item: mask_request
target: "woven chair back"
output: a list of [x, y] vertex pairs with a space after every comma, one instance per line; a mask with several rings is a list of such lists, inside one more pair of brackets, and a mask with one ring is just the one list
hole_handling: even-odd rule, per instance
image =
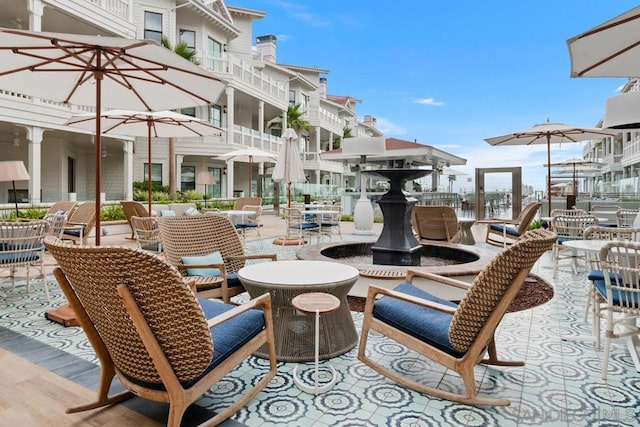
[[554, 209], [552, 210], [550, 215], [551, 217], [563, 215], [564, 216], [573, 216], [586, 215], [588, 214], [585, 210], [576, 208], [572, 209]]
[[640, 209], [618, 209], [616, 212], [616, 223], [617, 227], [632, 227], [636, 218], [640, 213]]
[[197, 301], [178, 271], [156, 256], [141, 250], [121, 247], [82, 247], [65, 244], [50, 236], [45, 239], [45, 245], [55, 259], [73, 289], [64, 290], [74, 292], [104, 344], [116, 368], [132, 380], [161, 384], [161, 379], [117, 291], [118, 285], [126, 285], [132, 293], [154, 335], [180, 381], [185, 382], [192, 380], [206, 369], [213, 357], [213, 348], [210, 334], [205, 317]]
[[539, 202], [532, 202], [527, 204], [515, 220], [517, 223], [516, 229], [519, 234], [522, 234], [526, 232], [533, 221], [538, 211], [543, 204]]
[[182, 256], [197, 256], [208, 255], [218, 250], [222, 255], [227, 273], [234, 273], [244, 266], [244, 260], [235, 260], [231, 257], [244, 256], [244, 251], [241, 239], [232, 223], [226, 216], [218, 215], [195, 215], [191, 216], [159, 217], [158, 224], [164, 253], [168, 261], [173, 265], [180, 265]]
[[414, 206], [412, 213], [412, 220], [413, 226], [420, 239], [437, 240], [450, 240], [456, 233], [458, 229], [458, 219], [454, 209], [449, 206], [439, 205], [441, 206]]
[[449, 329], [449, 337], [454, 348], [461, 352], [466, 352], [471, 346], [489, 318], [503, 298], [506, 291], [512, 286], [521, 286], [522, 283], [515, 283], [515, 279], [524, 270], [528, 271], [544, 252], [551, 248], [556, 238], [554, 233], [544, 229], [535, 229], [524, 234], [515, 243], [499, 253], [476, 277], [462, 299], [455, 313]]
[[235, 200], [233, 208], [235, 210], [242, 210], [245, 206], [250, 205], [254, 205], [261, 206], [262, 204], [262, 198], [260, 197], [242, 197]]
[[32, 265], [42, 261], [43, 251], [42, 243], [49, 229], [49, 222], [45, 220], [36, 220], [38, 221], [20, 222], [0, 222], [0, 253], [4, 254], [0, 267], [4, 268], [8, 268]]

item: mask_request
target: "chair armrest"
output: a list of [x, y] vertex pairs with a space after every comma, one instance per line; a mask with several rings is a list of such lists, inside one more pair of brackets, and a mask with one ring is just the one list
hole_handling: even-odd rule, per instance
[[271, 297], [268, 292], [257, 297], [226, 312], [208, 320], [208, 327], [211, 328], [231, 319], [251, 309], [261, 308], [265, 313], [270, 312], [271, 306]]
[[265, 259], [269, 259], [273, 261], [277, 261], [277, 255], [275, 254], [258, 254], [254, 255], [250, 255], [230, 256], [226, 258], [229, 260], [244, 260]]
[[371, 300], [379, 295], [386, 296], [412, 303], [417, 305], [453, 315], [457, 308], [443, 305], [432, 301], [426, 300], [396, 291], [382, 288], [370, 283], [367, 297], [367, 301]]
[[413, 277], [418, 277], [427, 279], [462, 289], [468, 289], [470, 286], [470, 284], [453, 278], [432, 273], [408, 269], [406, 279], [408, 283], [412, 283]]

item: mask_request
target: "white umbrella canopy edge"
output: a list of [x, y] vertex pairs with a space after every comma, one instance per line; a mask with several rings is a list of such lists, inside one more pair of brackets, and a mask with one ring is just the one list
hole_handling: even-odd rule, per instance
[[[103, 105], [118, 108], [133, 108], [149, 111], [216, 103], [226, 86], [221, 81], [189, 61], [152, 41], [72, 34], [0, 29], [0, 88], [6, 88], [18, 93], [40, 97], [51, 101], [88, 106], [94, 105], [96, 110], [95, 167], [96, 230], [95, 243], [100, 246], [101, 174], [101, 162], [100, 113]], [[55, 77], [55, 84], [51, 84], [52, 79], [46, 76]]]
[[[142, 137], [147, 137], [148, 161], [148, 211], [151, 215], [152, 195], [152, 137], [188, 137], [223, 134], [222, 129], [206, 121], [172, 111], [142, 112], [127, 110], [111, 110], [100, 114], [101, 134], [112, 134]], [[96, 117], [94, 113], [73, 116], [63, 124], [77, 128], [93, 131], [96, 125]]]
[[571, 38], [566, 41], [569, 52], [571, 66], [570, 71], [571, 77], [626, 77], [635, 76], [638, 70], [637, 65], [640, 59], [640, 13], [640, 5], [627, 11]]

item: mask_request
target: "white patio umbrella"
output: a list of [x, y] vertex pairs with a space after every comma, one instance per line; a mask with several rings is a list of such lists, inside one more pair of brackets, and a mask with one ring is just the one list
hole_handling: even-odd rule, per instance
[[283, 143], [279, 156], [272, 173], [272, 179], [277, 182], [281, 181], [287, 183], [287, 193], [288, 207], [291, 207], [291, 183], [298, 182], [302, 182], [306, 181], [306, 177], [304, 171], [298, 148], [298, 136], [292, 128], [287, 128], [282, 135]]
[[639, 75], [640, 53], [640, 5], [620, 15], [567, 40], [571, 63], [571, 77], [631, 77]]
[[[152, 157], [152, 137], [193, 137], [217, 134], [222, 135], [223, 130], [205, 121], [190, 116], [177, 113], [173, 111], [143, 112], [124, 110], [113, 110], [100, 114], [100, 134], [109, 134], [148, 137], [148, 212], [151, 213], [152, 195], [151, 173]], [[96, 115], [92, 113], [72, 116], [65, 125], [87, 130], [94, 130], [96, 126]]]
[[[196, 65], [153, 41], [73, 34], [38, 32], [5, 29], [0, 31], [0, 88], [53, 101], [84, 106], [95, 106], [96, 115], [95, 140], [95, 166], [96, 230], [100, 230], [101, 161], [100, 116], [103, 107], [120, 108], [149, 111], [180, 108], [203, 104], [216, 104], [225, 86], [220, 80]], [[101, 232], [96, 232], [96, 245], [100, 244]]]
[[249, 163], [249, 195], [251, 198], [252, 169], [253, 163], [270, 162], [276, 162], [278, 158], [278, 155], [254, 148], [245, 148], [243, 149], [235, 150], [219, 156], [214, 157], [226, 161], [230, 160]]
[[573, 185], [572, 187], [573, 189], [572, 194], [577, 196], [577, 187], [576, 174], [578, 166], [583, 167], [589, 167], [594, 168], [601, 165], [601, 163], [590, 160], [576, 158], [572, 158], [567, 160], [550, 164], [550, 165], [545, 164], [544, 166], [559, 167], [570, 167], [573, 173], [573, 177], [572, 181]]
[[491, 145], [521, 145], [546, 144], [547, 148], [547, 171], [548, 211], [551, 212], [551, 165], [550, 156], [551, 150], [550, 146], [552, 142], [557, 144], [577, 142], [616, 135], [616, 132], [608, 129], [592, 128], [568, 125], [557, 123], [547, 123], [537, 124], [530, 128], [513, 133], [490, 138], [484, 140]]

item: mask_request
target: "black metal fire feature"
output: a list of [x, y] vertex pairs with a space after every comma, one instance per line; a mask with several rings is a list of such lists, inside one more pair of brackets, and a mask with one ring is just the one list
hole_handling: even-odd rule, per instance
[[421, 251], [421, 246], [413, 235], [411, 228], [411, 214], [413, 207], [418, 201], [412, 197], [407, 198], [403, 191], [404, 184], [409, 180], [414, 180], [430, 174], [432, 170], [412, 169], [380, 169], [361, 172], [370, 176], [389, 181], [390, 189], [377, 202], [382, 212], [384, 219], [384, 225], [380, 236], [371, 249], [373, 254], [373, 264], [383, 265], [414, 266], [420, 265]]

